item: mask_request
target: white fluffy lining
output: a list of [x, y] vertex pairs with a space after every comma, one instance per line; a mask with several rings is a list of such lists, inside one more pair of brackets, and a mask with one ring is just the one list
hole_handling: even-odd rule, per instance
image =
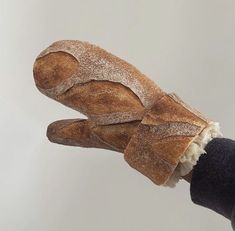
[[184, 154], [180, 159], [180, 161], [177, 167], [172, 175], [169, 179], [164, 185], [164, 186], [175, 187], [175, 186], [181, 178], [181, 176], [184, 176], [188, 174], [193, 168], [197, 163], [198, 160], [201, 155], [206, 153], [205, 148], [208, 143], [214, 138], [218, 137], [222, 137], [222, 135], [220, 131], [220, 128], [219, 123], [215, 122], [210, 122], [208, 125], [200, 134], [195, 137], [187, 149]]

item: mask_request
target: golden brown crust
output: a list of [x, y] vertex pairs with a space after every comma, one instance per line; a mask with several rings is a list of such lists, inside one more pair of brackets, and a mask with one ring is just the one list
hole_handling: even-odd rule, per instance
[[56, 143], [67, 145], [75, 146], [88, 147], [105, 148], [109, 149], [108, 145], [104, 144], [94, 137], [92, 133], [92, 129], [96, 126], [94, 122], [83, 119], [69, 119], [67, 120], [62, 120], [56, 121], [50, 124], [47, 129], [47, 136], [50, 141]]
[[127, 123], [111, 125], [96, 125], [93, 121], [82, 119], [69, 119], [63, 120], [56, 121], [49, 125], [47, 131], [47, 136], [50, 141], [55, 143], [73, 146], [87, 147], [91, 147], [107, 149], [116, 151], [123, 152], [128, 143], [132, 136], [135, 132], [140, 121], [135, 121]]
[[[112, 82], [116, 82], [120, 83], [129, 88], [138, 96], [142, 103], [146, 108], [150, 108], [154, 104], [157, 99], [161, 98], [161, 95], [164, 94], [160, 88], [151, 80], [143, 74], [137, 69], [132, 65], [108, 52], [103, 49], [91, 44], [87, 42], [83, 42], [76, 40], [63, 40], [54, 43], [41, 53], [38, 57], [38, 59], [42, 58], [52, 53], [63, 52], [72, 55], [76, 59], [79, 64], [79, 69], [74, 76], [71, 76], [76, 83], [82, 83], [87, 82], [91, 80], [107, 80]], [[61, 93], [66, 89], [61, 86], [57, 86], [62, 91], [58, 91]], [[53, 94], [52, 89], [49, 92], [49, 94]], [[58, 93], [55, 88], [56, 94]], [[66, 83], [62, 83], [63, 86]]]
[[112, 124], [133, 121], [142, 119], [145, 109], [149, 109], [155, 102], [165, 94], [153, 81], [149, 79], [143, 74], [130, 64], [100, 48], [86, 42], [66, 40], [54, 43], [40, 54], [36, 60], [34, 66], [34, 76], [36, 84], [39, 90], [46, 95], [66, 105], [83, 113], [99, 124]]
[[155, 183], [159, 185], [165, 184], [174, 171], [178, 164], [179, 160], [195, 137], [208, 125], [207, 119], [204, 118], [196, 113], [193, 109], [188, 107], [175, 95], [171, 95], [169, 94], [160, 99], [144, 117], [138, 127], [137, 133], [133, 135], [125, 151], [125, 160], [133, 167], [151, 179]]
[[132, 136], [131, 140], [128, 145], [125, 151], [124, 152], [124, 157], [126, 161], [127, 161], [129, 165], [153, 181], [154, 183], [159, 184], [159, 182], [165, 182], [167, 177], [167, 176], [171, 175], [175, 168], [175, 166], [162, 159], [159, 157], [157, 152], [152, 148], [151, 141], [150, 143], [148, 139], [150, 137], [145, 137], [141, 135], [141, 131], [138, 130], [136, 134]]
[[36, 84], [39, 88], [45, 89], [49, 89], [55, 87], [59, 84], [60, 84], [77, 72], [79, 67], [79, 64], [76, 59], [72, 56], [66, 53], [62, 52], [59, 52], [55, 53], [51, 53], [47, 55], [42, 58], [37, 59], [37, 60], [34, 65], [33, 72], [34, 70], [34, 77]]
[[[130, 89], [125, 87], [119, 83], [115, 83], [108, 81], [92, 81], [82, 84], [77, 84], [61, 95], [57, 96], [56, 100], [74, 109], [79, 111], [88, 116], [88, 118], [92, 118], [99, 116], [108, 123], [108, 118], [106, 118], [106, 115], [117, 113], [124, 113], [128, 112], [132, 120], [141, 120], [145, 109], [141, 103], [138, 98]], [[116, 119], [113, 123], [118, 122], [122, 117]], [[101, 120], [99, 124], [103, 124]], [[98, 119], [93, 120], [97, 121]]]
[[155, 125], [170, 121], [179, 122], [192, 123], [195, 125], [202, 127], [208, 124], [209, 120], [201, 115], [200, 113], [183, 102], [177, 95], [173, 93], [174, 94], [168, 94], [163, 97], [159, 100], [158, 100], [150, 111], [150, 112], [146, 114], [142, 121], [143, 124], [153, 124]]
[[93, 133], [97, 135], [100, 139], [104, 141], [110, 145], [114, 147], [122, 152], [124, 152], [124, 150], [129, 142], [132, 136], [137, 130], [138, 124], [141, 122], [139, 121], [133, 121], [131, 122], [119, 124], [107, 125], [101, 126], [97, 126], [93, 129]]

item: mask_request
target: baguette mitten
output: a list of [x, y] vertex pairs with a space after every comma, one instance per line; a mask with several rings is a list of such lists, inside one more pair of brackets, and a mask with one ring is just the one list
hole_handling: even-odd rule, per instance
[[149, 178], [158, 185], [174, 186], [180, 178], [190, 172], [201, 154], [205, 152], [204, 148], [211, 139], [221, 136], [218, 123], [213, 122], [203, 116], [198, 112], [188, 106], [174, 94], [167, 94], [157, 85], [133, 66], [125, 61], [90, 43], [70, 40], [66, 40], [53, 43], [37, 57], [34, 66], [34, 77], [37, 88], [45, 95], [57, 101], [86, 115], [88, 119], [63, 120], [57, 121], [48, 126], [47, 135], [50, 141], [66, 145], [101, 148], [108, 149], [124, 153], [124, 157], [128, 164]]

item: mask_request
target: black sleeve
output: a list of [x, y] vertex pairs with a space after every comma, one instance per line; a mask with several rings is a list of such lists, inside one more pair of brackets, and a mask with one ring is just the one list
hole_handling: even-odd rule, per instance
[[234, 205], [231, 218], [232, 224], [233, 229], [235, 230], [235, 207]]
[[208, 208], [213, 210], [218, 213], [231, 220], [234, 231], [235, 229], [235, 141], [228, 139], [221, 138], [217, 138], [209, 142], [205, 149], [207, 153], [202, 155], [201, 156], [197, 164], [194, 168], [192, 174], [192, 178], [190, 188], [191, 198], [193, 202], [197, 204]]

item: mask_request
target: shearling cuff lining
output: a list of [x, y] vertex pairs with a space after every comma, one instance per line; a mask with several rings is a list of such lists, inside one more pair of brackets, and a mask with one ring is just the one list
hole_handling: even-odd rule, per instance
[[174, 172], [169, 179], [164, 185], [167, 186], [171, 187], [175, 187], [175, 186], [181, 178], [181, 176], [184, 176], [188, 174], [193, 168], [197, 163], [198, 160], [201, 155], [206, 153], [205, 148], [206, 146], [212, 139], [222, 137], [222, 133], [220, 131], [220, 127], [218, 122], [209, 122], [208, 126], [198, 135], [195, 137], [187, 149], [184, 154], [180, 159], [180, 161], [177, 167]]

